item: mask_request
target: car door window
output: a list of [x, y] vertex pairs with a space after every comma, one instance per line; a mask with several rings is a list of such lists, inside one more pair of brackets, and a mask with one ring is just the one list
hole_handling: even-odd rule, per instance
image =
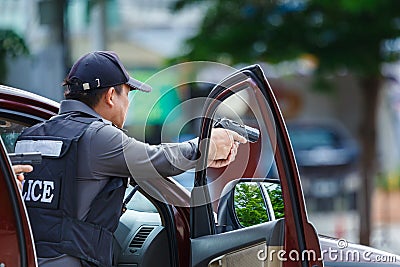
[[151, 201], [140, 192], [132, 192], [133, 188], [130, 184], [125, 192], [125, 196], [124, 200], [126, 203], [126, 209], [129, 210], [133, 210], [141, 212], [156, 213], [158, 213], [157, 209]]
[[0, 134], [3, 141], [6, 149], [8, 153], [13, 153], [14, 151], [15, 143], [18, 137], [24, 129], [28, 127], [28, 125], [24, 122], [13, 120], [6, 117], [1, 117], [0, 115]]
[[[225, 168], [207, 170], [208, 184], [214, 202], [213, 209], [217, 212], [219, 206], [225, 206], [220, 201], [226, 201], [223, 195], [229, 192], [228, 184], [235, 179], [270, 178], [274, 178], [279, 181], [274, 158], [274, 153], [276, 145], [273, 139], [272, 140], [266, 135], [268, 126], [263, 118], [263, 112], [257, 104], [256, 97], [251, 87], [229, 97], [222, 102], [215, 112], [214, 121], [223, 118], [229, 119], [236, 123], [250, 127], [249, 133], [256, 131], [260, 132], [259, 139], [255, 142], [250, 142], [240, 145], [235, 161]], [[269, 197], [265, 194], [268, 190], [263, 190], [262, 183], [249, 182], [247, 181], [235, 184], [234, 202], [236, 214], [239, 221], [242, 226], [248, 226], [272, 220], [271, 219], [265, 201]]]

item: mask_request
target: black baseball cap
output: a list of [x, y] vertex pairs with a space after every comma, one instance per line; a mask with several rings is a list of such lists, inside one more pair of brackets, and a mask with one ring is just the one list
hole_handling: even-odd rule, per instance
[[86, 54], [79, 58], [72, 67], [63, 85], [67, 85], [70, 91], [80, 91], [91, 90], [110, 87], [122, 84], [126, 84], [130, 86], [131, 90], [138, 90], [146, 92], [150, 92], [152, 90], [151, 86], [141, 82], [131, 77], [126, 70], [116, 53], [112, 51], [94, 51]]

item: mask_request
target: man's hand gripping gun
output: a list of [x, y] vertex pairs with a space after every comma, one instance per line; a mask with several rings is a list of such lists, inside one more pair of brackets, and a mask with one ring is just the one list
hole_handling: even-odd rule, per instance
[[222, 128], [234, 131], [241, 135], [242, 136], [247, 139], [248, 142], [254, 143], [258, 141], [260, 135], [260, 131], [257, 129], [246, 125], [240, 124], [232, 120], [225, 118], [219, 118], [214, 125], [215, 128]]

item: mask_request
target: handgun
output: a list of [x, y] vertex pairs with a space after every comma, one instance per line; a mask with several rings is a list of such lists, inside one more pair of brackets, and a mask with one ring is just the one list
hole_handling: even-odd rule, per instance
[[215, 128], [222, 128], [234, 131], [241, 135], [242, 136], [248, 140], [246, 141], [253, 143], [258, 141], [260, 135], [260, 131], [258, 129], [245, 125], [239, 123], [229, 119], [225, 118], [219, 118], [214, 125]]
[[11, 161], [12, 165], [34, 165], [41, 164], [42, 160], [42, 156], [40, 152], [28, 152], [24, 153], [9, 153], [8, 155]]

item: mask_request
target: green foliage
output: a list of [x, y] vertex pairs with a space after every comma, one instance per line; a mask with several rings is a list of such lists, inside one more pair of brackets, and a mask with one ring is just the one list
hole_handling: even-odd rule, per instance
[[[264, 202], [260, 189], [258, 185], [254, 183], [241, 183], [235, 187], [235, 208], [238, 219], [241, 224], [246, 227], [258, 224], [269, 221]], [[274, 211], [276, 219], [281, 218], [284, 216], [283, 200], [282, 195], [280, 188], [275, 187], [268, 188], [267, 186], [268, 193], [270, 197]]]
[[[400, 0], [360, 0], [356, 1], [342, 0], [291, 0], [287, 1], [279, 0], [271, 1], [249, 0], [215, 0], [208, 2], [209, 8], [198, 33], [186, 42], [188, 53], [181, 57], [190, 60], [197, 60], [226, 61], [231, 64], [262, 61], [274, 63], [293, 59], [307, 55], [312, 55], [317, 61], [320, 73], [326, 73], [334, 71], [349, 70], [356, 74], [366, 75], [379, 73], [381, 62], [397, 60], [399, 56], [399, 49], [382, 49], [388, 45], [387, 41], [400, 37]], [[194, 5], [202, 1], [188, 0], [178, 0], [175, 5], [175, 9], [181, 9], [186, 5]]]
[[390, 172], [384, 172], [378, 173], [377, 177], [376, 178], [376, 183], [377, 187], [384, 191], [390, 192], [391, 191], [399, 191], [400, 189], [400, 168], [398, 168]]
[[284, 217], [284, 204], [281, 187], [277, 187], [274, 185], [270, 185], [272, 186], [266, 186], [267, 191], [271, 201], [275, 216], [275, 219], [279, 219]]
[[29, 52], [24, 40], [12, 30], [8, 30], [0, 29], [0, 83], [4, 83], [6, 76], [7, 72], [6, 65], [6, 56], [8, 55], [14, 57], [24, 54], [28, 54]]
[[246, 227], [268, 221], [268, 217], [265, 208], [262, 196], [259, 187], [255, 184], [243, 183], [235, 187], [235, 203], [236, 213], [241, 224]]

